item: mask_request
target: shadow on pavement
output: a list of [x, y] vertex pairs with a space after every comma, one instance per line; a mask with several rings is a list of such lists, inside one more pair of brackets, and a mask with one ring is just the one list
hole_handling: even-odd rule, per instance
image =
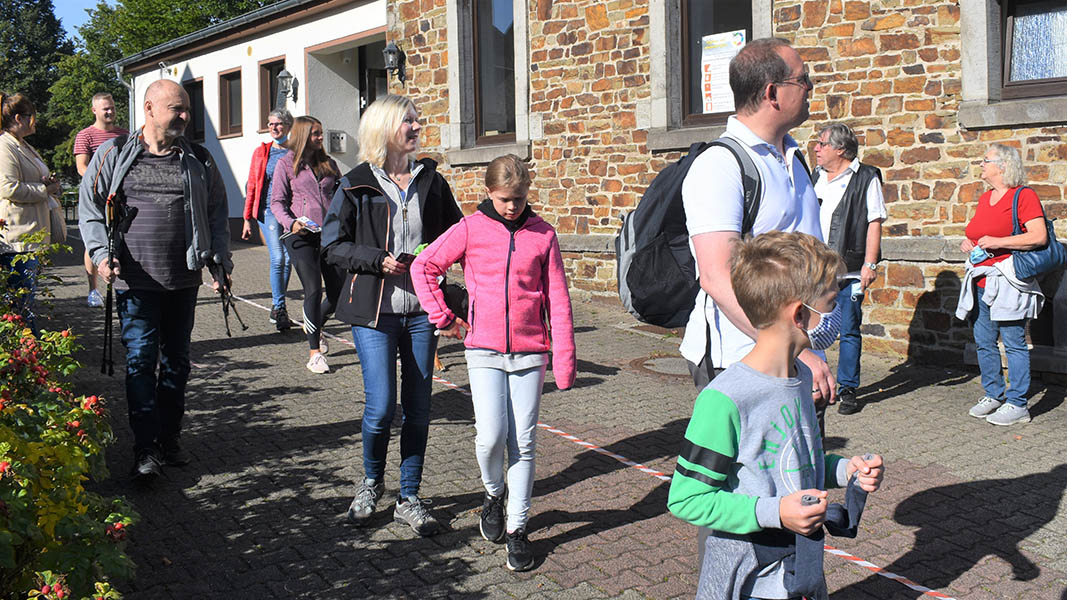
[[[883, 569], [896, 574], [906, 573], [909, 578], [935, 590], [944, 590], [988, 556], [997, 557], [1010, 564], [1013, 580], [1028, 581], [1038, 577], [1042, 570], [1020, 551], [1019, 544], [1055, 518], [1067, 481], [1067, 464], [1061, 464], [1048, 471], [1014, 478], [994, 479], [962, 483], [928, 489], [911, 496], [899, 504], [894, 513], [894, 520], [899, 524], [918, 528], [912, 549]], [[854, 598], [920, 598], [924, 595], [878, 575], [873, 575], [838, 591], [832, 597], [843, 600]]]

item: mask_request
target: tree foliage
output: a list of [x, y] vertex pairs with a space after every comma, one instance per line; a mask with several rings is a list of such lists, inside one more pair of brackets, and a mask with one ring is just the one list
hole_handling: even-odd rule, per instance
[[[56, 101], [49, 115], [65, 135], [48, 147], [37, 146], [43, 151], [55, 148], [51, 163], [73, 177], [75, 173], [72, 153], [75, 133], [94, 122], [89, 103], [96, 92], [107, 91], [113, 95], [118, 113], [116, 123], [124, 127], [128, 122], [128, 93], [109, 64], [170, 40], [270, 4], [277, 0], [203, 0], [193, 3], [183, 3], [178, 11], [173, 0], [120, 0], [110, 3], [101, 0], [89, 11], [90, 19], [78, 29], [79, 48], [57, 62], [58, 77], [52, 79], [51, 92]], [[35, 137], [33, 141], [36, 146], [41, 140]], [[46, 0], [40, 4], [52, 4]]]
[[3, 0], [0, 4], [0, 89], [8, 93], [22, 93], [27, 95], [35, 105], [39, 115], [37, 131], [31, 142], [48, 158], [51, 150], [66, 136], [66, 132], [47, 118], [51, 95], [48, 88], [58, 77], [57, 65], [62, 57], [70, 55], [74, 49], [73, 44], [66, 35], [54, 13], [52, 0]]

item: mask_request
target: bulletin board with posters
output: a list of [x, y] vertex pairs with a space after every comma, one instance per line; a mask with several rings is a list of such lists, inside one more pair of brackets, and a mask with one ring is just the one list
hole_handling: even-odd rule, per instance
[[728, 68], [730, 61], [746, 43], [746, 34], [745, 29], [721, 33], [706, 35], [701, 38], [701, 61], [700, 65], [702, 110], [704, 114], [731, 112], [735, 109], [732, 91], [729, 84]]

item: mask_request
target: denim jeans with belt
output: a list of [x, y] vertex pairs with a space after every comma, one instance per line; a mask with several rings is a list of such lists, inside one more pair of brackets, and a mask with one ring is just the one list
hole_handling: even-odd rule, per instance
[[268, 207], [264, 212], [264, 219], [258, 223], [269, 253], [269, 270], [272, 299], [272, 305], [276, 307], [284, 307], [286, 303], [285, 296], [291, 273], [291, 261], [287, 251], [281, 241], [282, 227]]
[[863, 296], [862, 292], [854, 301], [852, 298], [851, 285], [839, 292], [837, 299], [837, 305], [841, 307], [842, 321], [840, 332], [839, 355], [837, 374], [837, 380], [839, 388], [858, 388], [860, 383], [860, 362], [862, 350], [862, 339], [860, 329], [862, 321], [862, 306]]
[[[1026, 407], [1028, 390], [1031, 382], [1029, 350], [1025, 338], [1027, 320], [995, 321], [990, 320], [990, 307], [981, 300], [986, 289], [977, 287], [976, 307], [970, 315], [984, 394], [990, 398], [1004, 401], [1020, 407]], [[1010, 388], [1006, 388], [998, 344], [998, 335], [1004, 344], [1010, 383]]]
[[356, 326], [352, 328], [353, 338], [362, 368], [365, 396], [365, 405], [362, 424], [363, 462], [366, 477], [381, 481], [386, 463], [391, 424], [396, 410], [396, 367], [398, 353], [401, 365], [400, 401], [403, 415], [400, 444], [400, 495], [405, 498], [417, 495], [420, 487], [429, 427], [433, 360], [438, 338], [433, 335], [435, 328], [424, 313], [408, 315], [381, 314], [376, 328]]
[[[126, 392], [130, 427], [133, 431], [135, 453], [154, 448], [157, 441], [168, 439], [180, 433], [184, 407], [184, 394], [190, 370], [190, 341], [194, 320], [198, 287], [164, 291], [122, 290], [117, 292], [117, 306], [122, 328], [122, 340], [127, 352]], [[159, 366], [158, 376], [156, 370], [157, 361]]]

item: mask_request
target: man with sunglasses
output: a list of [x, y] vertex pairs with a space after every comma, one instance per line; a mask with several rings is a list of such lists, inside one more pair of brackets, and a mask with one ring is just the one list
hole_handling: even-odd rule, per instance
[[[755, 236], [769, 231], [799, 231], [822, 239], [818, 202], [801, 151], [788, 132], [808, 119], [808, 99], [813, 86], [800, 55], [784, 39], [766, 38], [751, 41], [730, 61], [729, 80], [734, 96], [736, 115], [729, 117], [724, 136], [738, 140], [757, 166], [763, 187], [752, 232]], [[696, 158], [683, 181], [682, 192], [686, 221], [701, 286], [680, 349], [687, 361], [696, 386], [701, 390], [713, 377], [752, 350], [756, 331], [739, 307], [730, 282], [730, 258], [733, 246], [741, 237], [744, 202], [744, 189], [738, 162], [727, 148], [711, 147]], [[809, 349], [799, 356], [814, 375], [813, 394], [820, 407], [834, 400], [835, 381], [823, 357]]]
[[832, 123], [822, 128], [815, 143], [816, 167], [813, 173], [815, 191], [820, 203], [820, 219], [823, 237], [827, 244], [841, 255], [850, 274], [859, 275], [858, 287], [846, 286], [838, 295], [837, 304], [842, 315], [837, 376], [838, 413], [844, 415], [855, 414], [863, 408], [855, 393], [859, 385], [862, 342], [860, 330], [864, 292], [876, 278], [880, 253], [881, 225], [887, 215], [882, 189], [881, 172], [875, 167], [861, 163], [858, 159], [858, 141], [851, 129], [842, 123]]

